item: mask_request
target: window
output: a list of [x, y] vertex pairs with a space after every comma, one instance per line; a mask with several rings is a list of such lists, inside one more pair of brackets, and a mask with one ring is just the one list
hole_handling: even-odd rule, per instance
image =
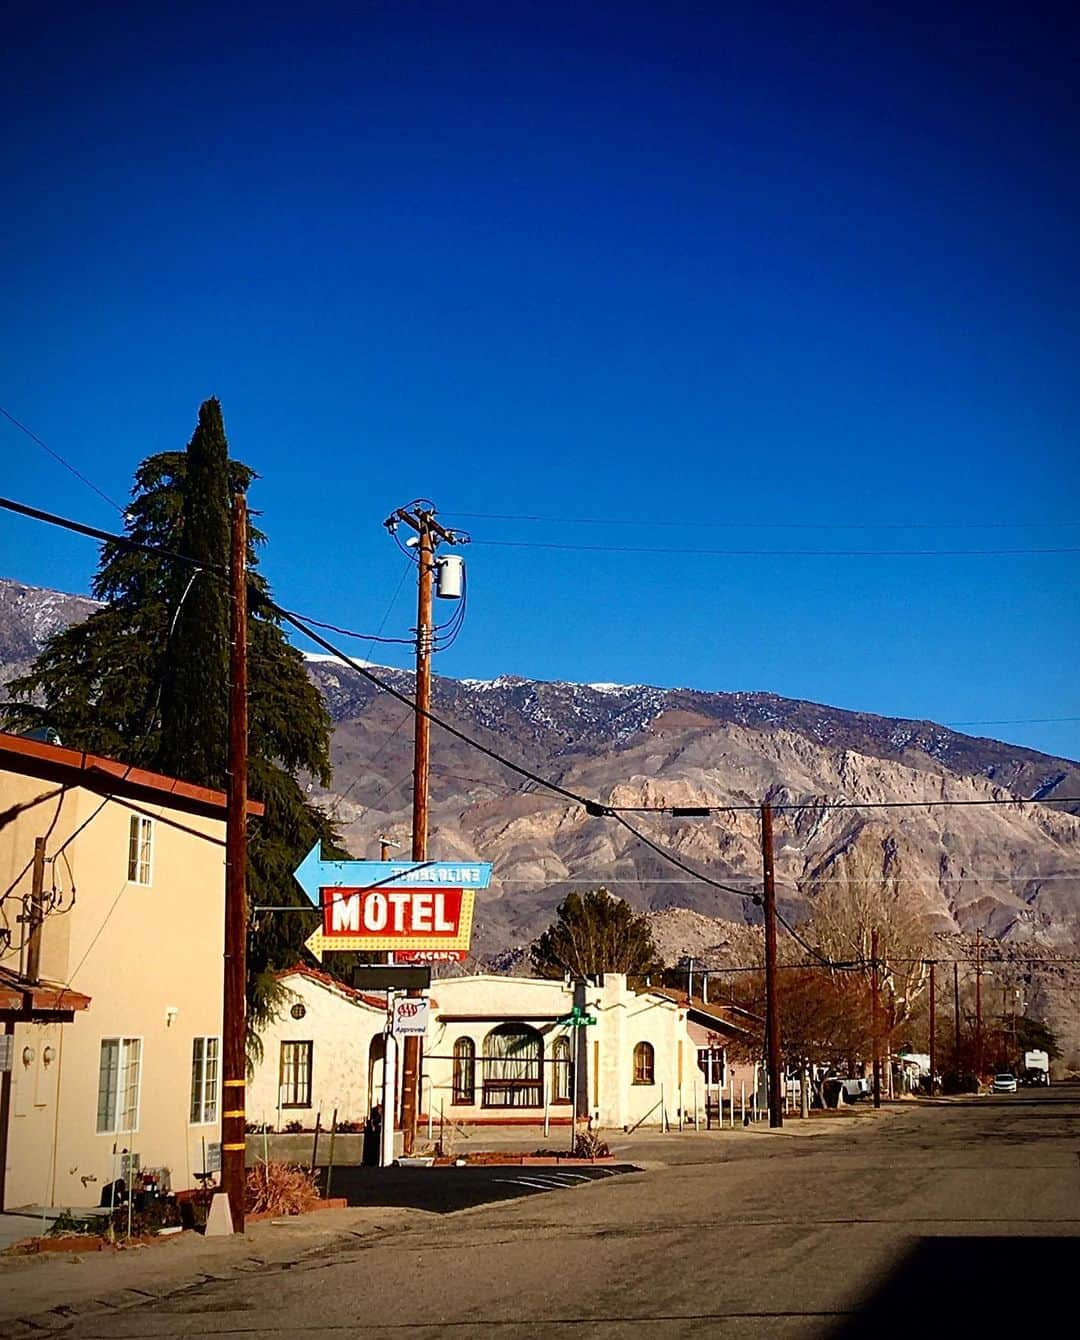
[[292, 1108], [301, 1107], [308, 1108], [312, 1107], [312, 1073], [313, 1041], [291, 1041], [281, 1043], [280, 1072], [279, 1080], [282, 1106]]
[[562, 1036], [556, 1039], [552, 1048], [552, 1102], [557, 1103], [571, 1103], [571, 1045], [568, 1037]]
[[141, 1038], [109, 1038], [101, 1040], [97, 1118], [97, 1133], [115, 1133], [132, 1132], [138, 1129], [141, 1073]]
[[539, 1031], [527, 1025], [505, 1024], [492, 1030], [484, 1040], [482, 1105], [487, 1108], [541, 1107], [543, 1103], [541, 1070], [542, 1066], [543, 1044]]
[[654, 1085], [654, 1048], [650, 1043], [642, 1041], [635, 1045], [633, 1056], [633, 1084], [638, 1085]]
[[189, 1120], [191, 1124], [216, 1123], [218, 1115], [218, 1092], [220, 1039], [216, 1037], [197, 1037], [193, 1038], [191, 1100]]
[[723, 1048], [711, 1047], [707, 1048], [699, 1048], [697, 1052], [697, 1066], [704, 1076], [706, 1085], [723, 1087], [725, 1083], [725, 1057]]
[[150, 885], [152, 877], [152, 820], [139, 815], [131, 815], [129, 833], [128, 872], [127, 877], [130, 882], [142, 885]]
[[473, 1105], [475, 1101], [475, 1044], [471, 1038], [464, 1037], [456, 1040], [453, 1049], [453, 1074], [452, 1103], [459, 1105]]

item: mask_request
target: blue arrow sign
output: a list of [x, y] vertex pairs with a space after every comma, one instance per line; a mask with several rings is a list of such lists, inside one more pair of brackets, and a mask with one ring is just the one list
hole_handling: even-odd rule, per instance
[[320, 889], [336, 887], [369, 888], [386, 885], [402, 888], [419, 888], [486, 889], [490, 884], [492, 863], [461, 861], [431, 861], [427, 862], [346, 860], [342, 861], [326, 861], [322, 859], [321, 843], [316, 843], [294, 872], [297, 882], [314, 906], [321, 907]]

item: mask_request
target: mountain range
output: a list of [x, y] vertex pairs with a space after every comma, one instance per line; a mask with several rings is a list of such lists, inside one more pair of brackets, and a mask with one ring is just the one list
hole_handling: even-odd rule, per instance
[[[776, 872], [781, 909], [800, 918], [830, 882], [860, 879], [905, 889], [942, 933], [983, 933], [1018, 945], [1064, 947], [1080, 940], [1080, 805], [1054, 797], [1080, 797], [1080, 763], [921, 721], [902, 720], [760, 693], [718, 692], [636, 685], [542, 682], [511, 676], [482, 680], [435, 677], [433, 711], [478, 742], [576, 794], [617, 806], [733, 806], [709, 819], [630, 814], [632, 827], [695, 871], [751, 892], [760, 882], [759, 802], [810, 804], [808, 809], [776, 812]], [[527, 780], [435, 726], [432, 731], [430, 847], [436, 857], [491, 859], [496, 875], [478, 907], [475, 944], [478, 954], [513, 953], [541, 931], [568, 890], [604, 885], [643, 911], [685, 908], [713, 919], [746, 924], [756, 915], [750, 899], [716, 889], [670, 864], [615, 819], [591, 817], [579, 806]], [[307, 664], [333, 715], [333, 786], [311, 792], [330, 808], [353, 855], [376, 856], [380, 837], [408, 852], [411, 816], [412, 711], [333, 657], [312, 655]], [[0, 580], [0, 674], [24, 667], [52, 630], [88, 614], [93, 601]], [[371, 672], [408, 696], [414, 686], [411, 672], [374, 666]], [[924, 800], [1004, 801], [1013, 795], [1044, 803], [926, 806]]]

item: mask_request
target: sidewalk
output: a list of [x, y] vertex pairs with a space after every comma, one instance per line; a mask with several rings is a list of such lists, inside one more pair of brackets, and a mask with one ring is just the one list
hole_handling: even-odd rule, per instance
[[[108, 1314], [217, 1280], [230, 1279], [323, 1252], [338, 1244], [429, 1219], [422, 1211], [396, 1208], [358, 1208], [320, 1211], [285, 1219], [252, 1223], [243, 1236], [209, 1239], [192, 1231], [143, 1245], [91, 1253], [49, 1253], [27, 1256], [0, 1256], [0, 1337], [4, 1339], [42, 1334], [64, 1326], [75, 1317]], [[35, 1220], [24, 1237], [33, 1235], [40, 1220]]]

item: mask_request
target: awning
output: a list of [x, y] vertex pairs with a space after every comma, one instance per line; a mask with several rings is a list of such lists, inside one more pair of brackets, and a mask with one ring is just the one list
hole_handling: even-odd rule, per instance
[[88, 1009], [91, 1004], [91, 997], [58, 984], [42, 981], [32, 982], [14, 971], [0, 967], [0, 1022], [71, 1022], [76, 1012]]

